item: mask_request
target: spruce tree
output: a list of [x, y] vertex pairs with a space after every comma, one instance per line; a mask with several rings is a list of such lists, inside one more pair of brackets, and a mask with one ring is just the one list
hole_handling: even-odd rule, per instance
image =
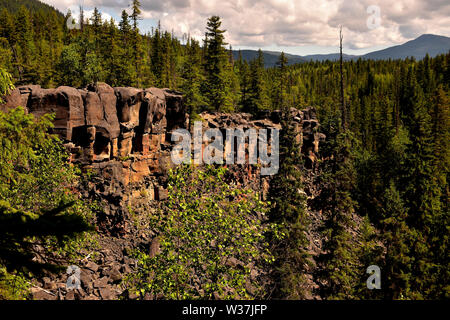
[[142, 54], [143, 56], [142, 47], [142, 40], [139, 31], [138, 24], [138, 20], [140, 20], [141, 11], [140, 7], [141, 5], [139, 0], [133, 0], [132, 7], [132, 12], [130, 16], [132, 23], [132, 31], [133, 61], [135, 70], [135, 74], [136, 80], [134, 81], [136, 86], [140, 88], [142, 75], [141, 69], [142, 63]]
[[239, 57], [236, 63], [236, 66], [239, 79], [240, 91], [240, 99], [239, 106], [241, 111], [249, 110], [251, 109], [250, 102], [250, 70], [247, 61], [242, 59], [242, 55], [239, 50]]
[[19, 83], [36, 82], [36, 66], [33, 58], [35, 48], [33, 40], [33, 31], [31, 19], [29, 11], [23, 5], [19, 10], [16, 16], [14, 32], [15, 32], [16, 44], [14, 47], [15, 55], [15, 62], [17, 69], [19, 72]]
[[288, 61], [283, 51], [282, 52], [276, 64], [276, 83], [274, 87], [274, 98], [275, 96], [274, 104], [274, 108], [280, 110], [283, 108], [286, 102], [287, 78], [287, 67]]
[[255, 113], [260, 110], [264, 110], [268, 109], [268, 99], [266, 91], [266, 85], [264, 77], [264, 59], [263, 54], [261, 50], [259, 50], [258, 55], [256, 59], [250, 62], [250, 77], [249, 96], [249, 100], [246, 112]]
[[121, 20], [119, 23], [119, 27], [121, 36], [122, 48], [121, 53], [120, 62], [123, 67], [122, 69], [123, 73], [118, 74], [118, 82], [122, 86], [131, 86], [135, 77], [135, 69], [133, 65], [133, 59], [132, 44], [130, 40], [132, 33], [132, 27], [131, 27], [128, 13], [124, 9], [121, 16]]
[[411, 298], [411, 283], [413, 280], [412, 269], [415, 262], [413, 256], [411, 256], [411, 248], [414, 243], [414, 231], [407, 224], [408, 211], [393, 181], [391, 181], [389, 186], [385, 191], [383, 199], [383, 220], [381, 220], [383, 233], [386, 245], [386, 254], [382, 268], [382, 284], [382, 289], [387, 299], [398, 299]]
[[203, 76], [201, 70], [201, 66], [200, 62], [201, 58], [201, 49], [197, 41], [189, 38], [186, 45], [186, 55], [182, 73], [183, 82], [181, 87], [185, 95], [185, 102], [188, 107], [191, 118], [195, 118], [197, 114], [201, 111], [201, 107], [205, 106], [206, 102], [201, 93], [200, 86], [203, 80]]
[[273, 298], [290, 299], [304, 299], [307, 295], [305, 275], [310, 263], [307, 250], [309, 242], [306, 237], [306, 233], [308, 226], [308, 218], [306, 212], [306, 198], [303, 191], [302, 174], [303, 167], [301, 161], [300, 146], [295, 138], [295, 131], [289, 113], [285, 113], [283, 117], [282, 128], [280, 139], [280, 168], [278, 173], [271, 182], [270, 200], [273, 205], [270, 216], [272, 221], [280, 225], [283, 238], [275, 243], [274, 253], [275, 259], [273, 277], [274, 281]]
[[[291, 110], [289, 105], [283, 104], [281, 109], [282, 115], [279, 156], [280, 160], [280, 168], [278, 173], [271, 182], [270, 196], [273, 207], [270, 214], [271, 220], [281, 226], [281, 233], [285, 236], [275, 244], [274, 251], [275, 260], [273, 276], [275, 284], [273, 298], [292, 299], [304, 299], [308, 293], [305, 288], [305, 279], [304, 275], [310, 262], [307, 250], [309, 242], [306, 237], [308, 222], [306, 211], [306, 200], [303, 189], [302, 179], [302, 172], [304, 168], [302, 164], [301, 147], [297, 139], [297, 133], [294, 128]], [[285, 69], [284, 60], [281, 56], [280, 73], [281, 82], [285, 79], [284, 73]], [[279, 83], [283, 88], [287, 83]]]
[[320, 292], [322, 297], [326, 299], [350, 299], [355, 298], [355, 291], [358, 281], [358, 271], [359, 263], [356, 254], [355, 243], [350, 231], [356, 227], [352, 217], [354, 213], [356, 204], [352, 196], [356, 180], [356, 171], [354, 165], [354, 149], [356, 142], [349, 131], [342, 131], [341, 120], [338, 112], [334, 111], [331, 115], [329, 122], [323, 123], [328, 142], [322, 146], [321, 156], [329, 160], [322, 162], [321, 174], [317, 182], [323, 185], [320, 195], [315, 199], [325, 218], [322, 228], [325, 240], [323, 246], [324, 253], [317, 258], [319, 266], [316, 276], [320, 284]]
[[232, 101], [230, 95], [230, 82], [227, 73], [227, 68], [229, 63], [227, 53], [224, 47], [226, 44], [224, 40], [224, 36], [225, 30], [220, 29], [221, 25], [220, 17], [217, 16], [213, 16], [208, 19], [207, 25], [206, 38], [207, 40], [204, 61], [204, 65], [206, 77], [203, 87], [203, 91], [209, 103], [210, 110], [219, 111], [231, 111], [232, 105]]

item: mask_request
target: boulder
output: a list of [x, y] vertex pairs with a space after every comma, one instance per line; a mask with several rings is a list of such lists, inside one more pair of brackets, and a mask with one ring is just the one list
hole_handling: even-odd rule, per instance
[[144, 94], [142, 90], [134, 88], [128, 87], [118, 87], [114, 89], [117, 99], [117, 106], [118, 118], [123, 127], [130, 131], [139, 125], [140, 115], [140, 110]]
[[74, 88], [63, 86], [56, 89], [51, 89], [33, 88], [28, 102], [28, 106], [29, 112], [38, 117], [48, 113], [51, 113], [55, 114], [54, 125], [54, 132], [59, 134], [64, 139], [70, 141], [72, 140], [72, 130], [77, 127], [85, 125], [84, 111], [85, 112], [83, 101], [80, 92]]
[[111, 140], [119, 137], [120, 131], [116, 105], [117, 105], [117, 100], [114, 89], [105, 83], [99, 83], [96, 85], [91, 85], [86, 88], [84, 99], [86, 108], [86, 125], [95, 126], [99, 135], [101, 135], [106, 139]]
[[149, 88], [144, 90], [144, 102], [141, 111], [141, 122], [139, 130], [144, 133], [151, 133], [155, 134], [166, 133], [167, 121], [166, 115], [167, 107], [165, 94], [162, 89], [154, 88]]
[[21, 86], [11, 91], [10, 94], [5, 97], [3, 97], [4, 103], [0, 105], [0, 111], [6, 112], [7, 110], [21, 106], [28, 112], [28, 101], [31, 94], [33, 90], [35, 91], [41, 89], [40, 85], [27, 85], [25, 86]]
[[186, 110], [185, 106], [183, 102], [183, 97], [181, 93], [167, 89], [164, 90], [166, 105], [167, 105], [166, 109], [167, 127], [168, 131], [171, 131], [180, 128], [184, 127], [184, 125], [186, 118]]

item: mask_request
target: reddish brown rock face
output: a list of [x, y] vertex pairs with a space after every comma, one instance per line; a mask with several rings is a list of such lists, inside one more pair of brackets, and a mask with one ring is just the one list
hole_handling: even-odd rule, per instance
[[114, 89], [108, 85], [100, 83], [96, 86], [92, 86], [88, 87], [88, 91], [86, 91], [84, 96], [85, 108], [86, 126], [94, 126], [97, 128], [97, 132], [101, 133], [104, 138], [111, 140], [119, 137], [120, 133], [120, 127], [117, 114], [117, 100]]
[[39, 86], [25, 86], [15, 89], [6, 99], [6, 103], [0, 107], [4, 111], [21, 105], [30, 113], [38, 117], [48, 113], [55, 113], [54, 132], [60, 135], [71, 155], [71, 162], [79, 163], [87, 170], [93, 170], [97, 175], [97, 184], [91, 184], [89, 192], [98, 194], [112, 206], [106, 211], [121, 215], [128, 203], [129, 195], [137, 194], [142, 187], [154, 196], [155, 190], [159, 190], [161, 181], [157, 181], [161, 174], [159, 159], [169, 157], [169, 149], [162, 153], [161, 146], [164, 142], [167, 129], [167, 114], [170, 109], [170, 122], [173, 126], [186, 123], [187, 117], [181, 94], [173, 91], [154, 88], [142, 89], [122, 87], [113, 88], [103, 82], [78, 89], [63, 86], [55, 89], [44, 89]]
[[121, 87], [113, 88], [104, 83], [97, 83], [82, 89], [77, 89], [65, 86], [54, 89], [44, 89], [39, 86], [24, 86], [14, 90], [1, 108], [5, 110], [22, 105], [29, 112], [39, 117], [47, 113], [55, 113], [54, 130], [73, 150], [84, 150], [73, 157], [75, 161], [82, 162], [103, 161], [142, 155], [156, 159], [167, 128], [167, 109], [172, 110], [171, 116], [173, 123], [185, 123], [186, 116], [182, 96], [177, 92], [154, 88], [144, 89]]
[[[151, 88], [143, 89], [123, 87], [113, 88], [103, 82], [80, 89], [61, 87], [54, 89], [43, 89], [39, 86], [26, 86], [15, 89], [0, 109], [4, 110], [21, 105], [37, 117], [47, 113], [55, 113], [54, 131], [60, 135], [71, 154], [71, 161], [80, 164], [86, 170], [92, 170], [96, 176], [83, 193], [101, 200], [104, 206], [104, 214], [99, 218], [108, 232], [120, 234], [127, 231], [125, 222], [129, 214], [128, 207], [141, 201], [164, 200], [168, 195], [165, 187], [167, 170], [173, 167], [170, 156], [171, 147], [170, 134], [173, 130], [180, 128], [189, 129], [189, 119], [180, 93], [166, 89]], [[281, 129], [279, 111], [263, 112], [258, 116], [242, 113], [231, 114], [219, 113], [202, 113], [203, 129], [218, 128], [224, 131], [228, 128]], [[317, 160], [319, 142], [325, 138], [316, 130], [319, 126], [314, 108], [308, 108], [304, 110], [291, 109], [297, 133], [295, 138], [300, 143], [308, 166], [312, 168]], [[267, 193], [270, 177], [260, 179], [258, 170], [250, 165], [233, 165], [230, 171], [238, 183], [258, 188]]]
[[144, 91], [134, 88], [126, 88], [120, 87], [114, 89], [115, 93], [117, 97], [117, 105], [118, 117], [120, 122], [126, 129], [131, 130], [138, 126], [140, 120], [139, 116], [141, 107], [143, 100]]
[[38, 117], [44, 115], [42, 114], [51, 113], [55, 114], [54, 127], [55, 132], [59, 134], [64, 140], [70, 141], [72, 138], [72, 133], [74, 128], [85, 125], [85, 107], [80, 93], [77, 89], [69, 87], [60, 87], [56, 89], [41, 89], [43, 88], [32, 86], [29, 94], [24, 94], [24, 96], [29, 96], [26, 104], [28, 111]]

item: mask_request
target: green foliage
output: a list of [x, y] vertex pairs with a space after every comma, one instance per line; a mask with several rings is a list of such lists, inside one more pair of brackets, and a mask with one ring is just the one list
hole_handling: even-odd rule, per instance
[[280, 168], [278, 173], [271, 182], [270, 196], [273, 206], [270, 216], [271, 220], [279, 225], [283, 238], [272, 241], [275, 260], [273, 276], [274, 287], [272, 293], [272, 298], [293, 299], [303, 299], [307, 296], [305, 274], [311, 264], [307, 250], [309, 243], [306, 234], [309, 223], [306, 212], [306, 198], [304, 194], [302, 180], [303, 163], [300, 151], [300, 146], [295, 137], [296, 133], [294, 128], [290, 111], [286, 107], [283, 114], [280, 142]]
[[349, 132], [340, 133], [338, 128], [335, 144], [328, 150], [331, 160], [324, 163], [325, 167], [321, 179], [324, 186], [318, 201], [322, 202], [322, 213], [326, 218], [323, 233], [325, 240], [323, 250], [326, 252], [319, 257], [320, 269], [317, 276], [323, 283], [321, 290], [322, 295], [328, 299], [355, 299], [354, 290], [358, 281], [358, 260], [352, 236], [350, 232], [355, 226], [353, 219], [356, 204], [352, 197], [356, 176], [354, 165], [354, 155], [352, 151], [356, 142]]
[[203, 91], [208, 100], [210, 109], [213, 111], [221, 111], [223, 112], [232, 111], [231, 88], [230, 67], [227, 53], [225, 48], [224, 35], [225, 30], [220, 30], [221, 24], [220, 17], [216, 16], [213, 16], [208, 19], [207, 26], [207, 30], [205, 36], [205, 50], [204, 65], [206, 77], [206, 80], [203, 86]]
[[0, 3], [0, 9], [4, 9], [11, 12], [17, 12], [20, 8], [24, 6], [25, 7], [29, 10], [32, 11], [41, 11], [47, 13], [55, 13], [59, 16], [63, 15], [53, 7], [40, 1], [30, 0], [16, 0], [12, 1], [2, 0]]
[[202, 110], [200, 109], [207, 104], [201, 92], [201, 83], [205, 80], [201, 70], [201, 55], [200, 57], [201, 50], [199, 44], [195, 40], [189, 39], [186, 48], [186, 58], [183, 66], [182, 75], [184, 81], [181, 87], [185, 96], [185, 102], [189, 109], [189, 112], [191, 117], [195, 114]]
[[[55, 258], [61, 247], [60, 257], [66, 256], [75, 250], [83, 238], [83, 232], [91, 230], [86, 220], [90, 218], [90, 210], [78, 198], [75, 188], [78, 171], [69, 165], [67, 159], [68, 155], [57, 137], [47, 132], [52, 126], [52, 116], [46, 114], [37, 120], [31, 115], [27, 115], [23, 108], [19, 107], [6, 113], [0, 112], [0, 253], [0, 263], [2, 274], [0, 282], [6, 285], [0, 289], [6, 297], [19, 298], [8, 294], [15, 291], [7, 284], [21, 283], [32, 274], [39, 274], [43, 269], [56, 270]], [[39, 254], [44, 257], [44, 261], [35, 260], [36, 246], [40, 246], [45, 250]]]
[[14, 90], [14, 86], [12, 82], [12, 78], [10, 74], [6, 72], [2, 69], [0, 67], [0, 104], [3, 103], [3, 99], [2, 98], [8, 94], [13, 88]]
[[287, 64], [288, 62], [284, 52], [282, 52], [276, 64], [275, 74], [276, 80], [275, 86], [273, 88], [273, 105], [274, 109], [278, 109], [281, 110], [286, 107], [287, 103], [286, 96], [288, 83], [287, 78]]
[[256, 113], [261, 110], [267, 110], [269, 107], [269, 102], [266, 85], [264, 70], [264, 61], [263, 54], [261, 50], [258, 51], [258, 57], [254, 60], [250, 62], [248, 74], [249, 79], [248, 90], [248, 97], [243, 105], [243, 111], [252, 113]]
[[[207, 166], [203, 170], [186, 165], [169, 172], [169, 195], [164, 214], [160, 212], [157, 216], [153, 216], [153, 227], [157, 230], [161, 253], [151, 256], [146, 252], [139, 252], [139, 272], [129, 279], [139, 294], [149, 293], [155, 296], [160, 294], [167, 299], [215, 299], [217, 294], [221, 299], [251, 298], [246, 289], [246, 283], [250, 281], [250, 267], [260, 268], [273, 260], [263, 236], [269, 227], [256, 217], [265, 215], [266, 209], [265, 204], [258, 199], [258, 194], [226, 182], [226, 169]], [[258, 283], [252, 282], [257, 287]]]
[[[309, 62], [288, 66], [286, 56], [282, 53], [275, 68], [263, 69], [262, 53], [253, 61], [233, 60], [225, 45], [225, 32], [217, 15], [208, 19], [203, 48], [190, 38], [185, 45], [160, 26], [147, 35], [139, 33], [140, 1], [133, 1], [131, 15], [124, 11], [117, 28], [115, 21], [103, 22], [99, 11], [78, 30], [68, 30], [65, 23], [68, 18], [36, 1], [1, 1], [0, 22], [0, 66], [12, 75], [12, 79], [0, 69], [0, 97], [12, 88], [10, 79], [18, 85], [36, 83], [46, 87], [61, 85], [83, 86], [91, 82], [104, 81], [114, 86], [167, 87], [184, 91], [192, 120], [202, 111], [233, 111], [240, 110], [257, 114], [262, 110], [316, 105], [321, 125], [320, 129], [328, 137], [320, 146], [319, 184], [324, 185], [318, 207], [326, 216], [325, 234], [329, 236], [326, 245], [330, 253], [321, 264], [331, 281], [323, 284], [330, 290], [323, 294], [325, 298], [440, 298], [448, 296], [448, 259], [449, 131], [450, 54], [419, 60], [409, 59], [390, 61], [357, 60], [343, 63], [346, 132], [340, 131], [342, 116], [340, 109], [340, 64], [334, 61]], [[301, 210], [289, 209], [288, 202], [297, 203], [300, 209], [303, 202], [292, 190], [303, 188], [290, 177], [300, 177], [301, 160], [295, 162], [286, 160], [286, 167], [281, 162], [280, 191], [286, 193], [285, 199], [274, 193], [274, 206], [278, 208], [278, 219], [284, 223], [284, 232], [301, 242], [306, 226]], [[365, 294], [361, 286], [363, 268], [378, 255], [376, 243], [384, 243], [387, 251], [383, 261], [376, 261], [384, 266], [383, 283], [394, 283], [384, 287], [381, 293]], [[303, 258], [290, 260], [297, 251], [286, 240], [279, 248], [285, 246], [286, 256], [278, 255], [279, 261], [307, 261]], [[362, 227], [354, 226], [350, 217], [367, 217]], [[279, 296], [290, 297], [300, 296], [299, 292], [286, 290]], [[370, 227], [387, 231], [372, 235]], [[352, 240], [349, 231], [364, 235]], [[300, 284], [300, 278], [285, 277]], [[295, 274], [296, 266], [285, 274]], [[2, 172], [11, 171], [7, 163]], [[304, 246], [297, 253], [302, 257]], [[290, 132], [286, 141], [294, 135]]]
[[0, 266], [0, 300], [24, 300], [28, 298], [29, 294], [29, 284], [23, 276], [12, 273], [7, 272], [6, 268]]
[[[371, 223], [369, 217], [365, 215], [360, 227], [359, 246], [356, 254], [359, 263], [357, 269], [359, 276], [359, 282], [354, 290], [355, 297], [359, 299], [379, 299], [383, 297], [383, 293], [378, 290], [368, 290], [366, 280], [367, 282], [368, 275], [366, 271], [368, 266], [373, 265], [382, 266], [383, 258], [382, 260], [383, 252], [383, 248], [375, 229]], [[385, 283], [391, 283], [390, 281], [384, 282], [385, 279], [382, 279], [382, 288]], [[384, 268], [381, 269], [386, 273]]]
[[82, 84], [80, 80], [82, 72], [81, 58], [79, 44], [73, 43], [63, 48], [60, 58], [60, 61], [58, 66], [60, 77], [60, 82], [68, 85], [69, 86], [78, 86]]

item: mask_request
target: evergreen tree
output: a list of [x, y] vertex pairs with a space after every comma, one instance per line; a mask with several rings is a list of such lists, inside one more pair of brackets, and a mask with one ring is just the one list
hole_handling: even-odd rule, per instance
[[191, 117], [195, 118], [197, 113], [199, 113], [201, 109], [206, 103], [201, 93], [200, 86], [203, 80], [203, 76], [200, 67], [201, 54], [201, 50], [198, 42], [192, 39], [188, 39], [186, 46], [186, 56], [183, 68], [182, 76], [184, 81], [181, 87], [185, 95], [185, 100], [186, 104], [189, 108], [189, 113]]
[[118, 82], [125, 86], [131, 86], [133, 82], [135, 73], [135, 69], [133, 66], [133, 60], [132, 43], [130, 43], [130, 40], [132, 32], [132, 28], [130, 24], [129, 17], [128, 13], [124, 9], [121, 16], [121, 21], [119, 22], [119, 26], [121, 38], [122, 47], [120, 59], [120, 63], [123, 67], [122, 69], [123, 73], [117, 75], [118, 77]]
[[35, 82], [36, 78], [35, 62], [33, 58], [34, 51], [35, 49], [33, 41], [33, 29], [29, 12], [23, 5], [19, 10], [16, 16], [14, 29], [16, 42], [14, 45], [15, 56], [15, 64], [19, 74], [19, 83]]
[[326, 217], [323, 227], [323, 234], [325, 238], [323, 249], [325, 253], [318, 257], [318, 261], [320, 266], [316, 276], [321, 283], [320, 293], [325, 299], [350, 299], [355, 298], [355, 289], [359, 280], [358, 275], [359, 262], [354, 249], [355, 244], [350, 231], [356, 228], [352, 217], [355, 211], [355, 202], [352, 196], [356, 178], [356, 171], [354, 165], [354, 149], [356, 142], [350, 132], [342, 132], [339, 114], [335, 111], [332, 115], [330, 121], [324, 124], [325, 131], [329, 140], [322, 150], [322, 156], [329, 159], [322, 164], [321, 175], [318, 182], [324, 185], [320, 195], [316, 200], [322, 213]]
[[[44, 270], [56, 271], [56, 265], [47, 258], [58, 249], [61, 257], [75, 248], [72, 239], [80, 238], [83, 232], [91, 229], [86, 221], [89, 213], [87, 208], [69, 188], [76, 183], [76, 170], [67, 163], [67, 155], [59, 139], [47, 132], [52, 126], [53, 115], [43, 115], [38, 121], [31, 115], [27, 115], [21, 106], [6, 112], [0, 112], [0, 299], [22, 299], [27, 297], [27, 280], [36, 275], [41, 275]], [[38, 244], [45, 250], [39, 254], [43, 262], [36, 260], [33, 248]], [[20, 284], [20, 295], [17, 294], [16, 282]]]
[[100, 44], [100, 38], [102, 23], [101, 14], [97, 8], [95, 6], [93, 14], [91, 18], [91, 23], [93, 34], [96, 52], [98, 52]]
[[400, 194], [391, 180], [390, 187], [386, 189], [383, 201], [383, 214], [384, 220], [382, 220], [384, 236], [386, 240], [386, 255], [383, 267], [383, 277], [382, 282], [387, 285], [382, 286], [386, 298], [393, 299], [411, 298], [412, 267], [415, 262], [410, 252], [411, 247], [414, 243], [414, 232], [408, 225], [406, 220], [408, 215], [407, 209], [401, 198]]
[[281, 226], [280, 232], [284, 237], [276, 242], [273, 249], [275, 259], [273, 277], [274, 285], [272, 297], [286, 299], [304, 299], [308, 293], [305, 288], [306, 279], [304, 275], [310, 266], [309, 255], [307, 251], [309, 243], [306, 234], [308, 227], [308, 218], [306, 212], [306, 198], [304, 194], [302, 180], [302, 170], [304, 169], [300, 152], [300, 146], [297, 139], [290, 108], [286, 105], [283, 109], [282, 122], [282, 129], [280, 139], [280, 168], [278, 173], [273, 179], [271, 183], [270, 195], [273, 206], [270, 215], [271, 220]]
[[249, 99], [247, 106], [246, 105], [247, 109], [243, 109], [247, 112], [255, 113], [260, 110], [266, 110], [268, 107], [268, 99], [266, 91], [266, 86], [264, 76], [264, 60], [263, 53], [259, 49], [257, 58], [250, 63], [250, 74]]
[[286, 102], [286, 93], [288, 81], [287, 80], [287, 65], [288, 61], [283, 51], [276, 64], [276, 72], [277, 81], [274, 90], [275, 101], [274, 108], [280, 110], [283, 108]]
[[236, 63], [237, 73], [239, 78], [240, 94], [240, 101], [239, 105], [241, 110], [251, 110], [250, 101], [250, 72], [248, 62], [242, 59], [242, 55], [239, 50], [239, 57]]
[[215, 111], [231, 111], [232, 103], [230, 96], [230, 84], [226, 69], [229, 62], [226, 50], [224, 48], [225, 43], [223, 33], [226, 31], [220, 29], [221, 24], [220, 17], [216, 16], [213, 16], [208, 19], [206, 36], [207, 42], [205, 43], [206, 49], [204, 60], [204, 65], [206, 77], [203, 87], [203, 91], [205, 96], [208, 100], [210, 108]]
[[141, 5], [139, 0], [133, 0], [132, 7], [132, 13], [130, 17], [132, 22], [132, 31], [133, 53], [133, 59], [135, 70], [136, 79], [135, 84], [139, 88], [141, 84], [140, 80], [142, 76], [141, 70], [142, 60], [143, 51], [142, 50], [142, 40], [139, 32], [138, 25], [138, 21], [140, 18], [141, 12], [140, 7]]

